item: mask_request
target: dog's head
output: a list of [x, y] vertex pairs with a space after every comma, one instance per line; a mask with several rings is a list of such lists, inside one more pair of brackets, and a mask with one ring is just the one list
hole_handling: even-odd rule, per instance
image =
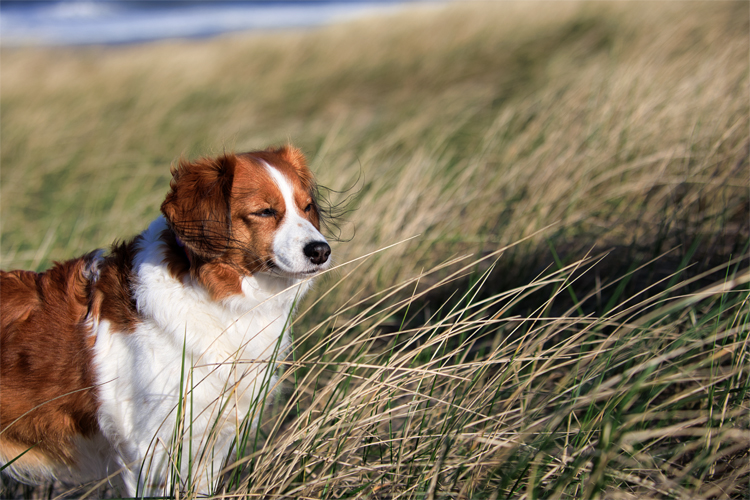
[[299, 149], [287, 147], [237, 154], [227, 154], [214, 158], [203, 158], [194, 162], [182, 161], [172, 171], [171, 188], [161, 208], [177, 239], [178, 244], [183, 245], [190, 261], [191, 273], [201, 273], [251, 275], [257, 273], [269, 273], [296, 278], [313, 275], [330, 266], [330, 247], [320, 231], [320, 213], [315, 197], [316, 190], [314, 180]]

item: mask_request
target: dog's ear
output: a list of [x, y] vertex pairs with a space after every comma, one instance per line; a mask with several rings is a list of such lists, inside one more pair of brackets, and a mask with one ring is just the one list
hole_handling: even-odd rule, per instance
[[274, 151], [277, 154], [283, 159], [289, 163], [297, 170], [304, 170], [308, 169], [306, 160], [301, 150], [291, 145], [286, 145]]
[[180, 160], [178, 166], [172, 168], [172, 179], [170, 183], [170, 191], [160, 209], [178, 237], [189, 250], [206, 260], [220, 256], [229, 248], [231, 241], [231, 193], [236, 161], [235, 155], [224, 155], [214, 159], [202, 158], [194, 162]]
[[291, 145], [287, 145], [271, 151], [292, 166], [302, 182], [303, 186], [312, 193], [315, 185], [314, 177], [308, 166], [304, 155], [301, 150]]

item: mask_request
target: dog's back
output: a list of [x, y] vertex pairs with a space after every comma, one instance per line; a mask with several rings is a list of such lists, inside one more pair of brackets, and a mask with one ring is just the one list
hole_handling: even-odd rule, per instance
[[0, 391], [0, 459], [5, 463], [21, 455], [6, 471], [24, 481], [44, 479], [48, 477], [79, 477], [78, 439], [94, 439], [98, 433], [96, 396], [91, 350], [94, 340], [85, 322], [88, 312], [93, 271], [98, 254], [94, 253], [56, 265], [44, 273], [24, 271], [0, 272]]

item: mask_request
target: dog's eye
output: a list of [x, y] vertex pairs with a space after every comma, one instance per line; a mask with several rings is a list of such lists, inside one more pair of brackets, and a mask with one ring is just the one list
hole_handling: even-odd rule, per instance
[[308, 204], [304, 210], [305, 213], [309, 213], [312, 209], [313, 208], [313, 204], [311, 203], [312, 204]]
[[253, 215], [261, 217], [275, 217], [276, 213], [277, 212], [273, 209], [271, 208], [267, 208], [263, 210], [255, 213]]

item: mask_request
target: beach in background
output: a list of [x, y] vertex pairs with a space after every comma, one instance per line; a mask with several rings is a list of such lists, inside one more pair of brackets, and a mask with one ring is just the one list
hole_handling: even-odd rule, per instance
[[289, 1], [227, 1], [221, 2], [191, 1], [108, 1], [102, 0], [68, 1], [62, 0], [43, 2], [4, 1], [0, 6], [0, 43], [7, 46], [30, 45], [70, 45], [135, 43], [171, 38], [196, 38], [213, 36], [224, 33], [249, 30], [270, 30], [314, 27], [381, 13], [394, 12], [407, 3], [415, 3], [407, 0]]

